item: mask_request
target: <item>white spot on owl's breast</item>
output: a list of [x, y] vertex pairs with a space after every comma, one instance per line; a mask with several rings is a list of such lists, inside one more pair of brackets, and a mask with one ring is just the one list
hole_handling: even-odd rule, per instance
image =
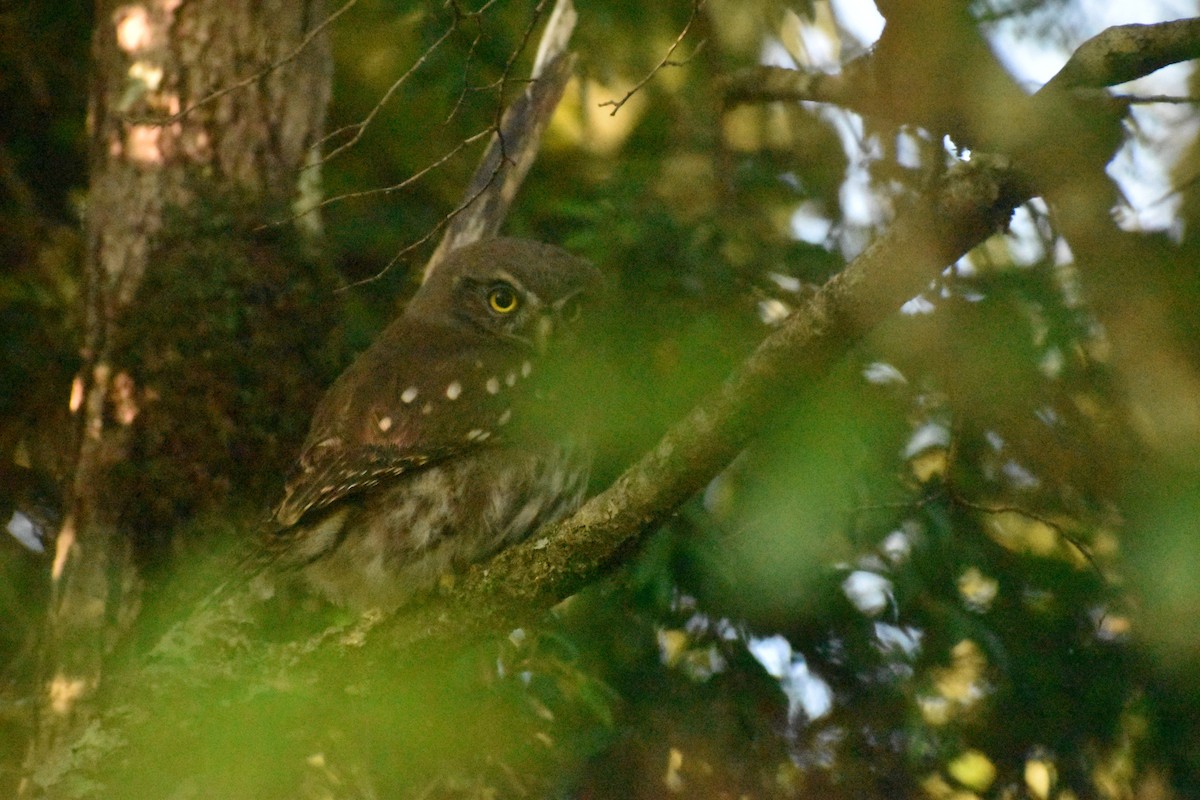
[[469, 431], [466, 436], [467, 440], [473, 442], [486, 440], [490, 436], [490, 432], [476, 428]]
[[505, 378], [505, 382], [507, 386], [512, 387], [515, 385], [516, 379], [516, 374], [513, 372], [509, 372]]
[[512, 413], [512, 409], [508, 408], [501, 414], [497, 420], [497, 424], [502, 426], [507, 424], [511, 419]]
[[499, 379], [493, 376], [488, 378], [485, 385], [486, 391], [491, 395], [497, 395], [500, 389], [500, 384]]
[[392, 427], [393, 421], [390, 416], [383, 416], [378, 422], [378, 426], [381, 432], [386, 432]]
[[527, 360], [522, 363], [520, 372], [522, 377], [528, 378], [532, 371], [532, 365], [530, 361]]
[[427, 402], [424, 405], [421, 410], [422, 415], [427, 415], [431, 414], [432, 410], [432, 404]]
[[406, 404], [412, 403], [416, 398], [418, 394], [418, 390], [416, 386], [408, 386], [401, 395], [401, 401]]
[[446, 397], [450, 400], [455, 400], [462, 394], [462, 384], [458, 381], [452, 381], [447, 387], [445, 391]]

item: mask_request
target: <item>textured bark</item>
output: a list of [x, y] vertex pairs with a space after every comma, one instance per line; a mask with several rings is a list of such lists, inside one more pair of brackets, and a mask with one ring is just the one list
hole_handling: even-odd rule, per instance
[[[99, 0], [93, 42], [94, 75], [90, 101], [90, 188], [86, 227], [86, 339], [71, 401], [81, 435], [67, 517], [58, 538], [52, 569], [52, 597], [46, 623], [40, 669], [41, 692], [37, 732], [29, 752], [22, 796], [39, 796], [48, 788], [55, 749], [90, 719], [105, 655], [138, 611], [138, 582], [113, 470], [128, 463], [144, 398], [132, 375], [116, 366], [121, 355], [113, 350], [123, 326], [138, 316], [138, 291], [170, 212], [214, 191], [256, 198], [266, 204], [286, 203], [293, 195], [310, 147], [320, 137], [330, 86], [330, 54], [323, 34], [305, 42], [324, 17], [322, 0], [273, 0], [245, 5], [214, 0], [136, 4]], [[216, 96], [212, 94], [255, 75], [260, 77]]]
[[[106, 796], [109, 787], [170, 785], [173, 767], [167, 764], [148, 771], [140, 759], [149, 749], [175, 746], [184, 749], [202, 733], [213, 709], [204, 701], [217, 686], [226, 697], [258, 696], [264, 686], [273, 698], [278, 675], [314, 675], [311, 685], [334, 685], [348, 680], [341, 648], [349, 639], [264, 642], [259, 619], [247, 608], [261, 601], [242, 573], [203, 600], [133, 669], [115, 670], [105, 678], [109, 703], [98, 703], [98, 715], [83, 704], [75, 704], [75, 719], [92, 725], [58, 726], [51, 736], [44, 736], [29, 760], [26, 794], [65, 795], [67, 785], [86, 787], [80, 796]], [[565, 49], [575, 22], [570, 0], [558, 0], [544, 31], [532, 83], [507, 111], [468, 188], [461, 211], [448, 223], [442, 250], [451, 242], [458, 246], [500, 228], [538, 150], [540, 138], [572, 73], [575, 57]], [[228, 169], [227, 182], [269, 192], [270, 164], [247, 162], [246, 154], [220, 148], [221, 121], [242, 112], [202, 106], [198, 111], [214, 127], [211, 136], [187, 134], [194, 121], [190, 114], [169, 123], [183, 126], [173, 134], [174, 146], [188, 151], [178, 140], [207, 144], [204, 152]], [[86, 570], [77, 567], [68, 577], [85, 597], [103, 597], [100, 611], [116, 602], [112, 594], [83, 584], [84, 578], [105, 579], [115, 569], [91, 562]], [[210, 162], [188, 161], [178, 175], [173, 172], [148, 185], [171, 187], [174, 205], [189, 202], [194, 179], [187, 170]], [[130, 426], [102, 428], [94, 446], [105, 445], [124, 456], [129, 446]], [[128, 561], [128, 548], [118, 534], [103, 531], [109, 538], [92, 548], [105, 555], [115, 551]], [[380, 617], [369, 614], [356, 622], [349, 637], [363, 639]], [[204, 87], [239, 81], [240, 75], [232, 72], [217, 80], [196, 84], [197, 100]], [[137, 297], [135, 285], [114, 317], [126, 320]], [[205, 784], [202, 765], [188, 763], [186, 780]], [[332, 650], [338, 661], [332, 673], [320, 672], [323, 655]], [[253, 717], [255, 701], [239, 699], [235, 707]], [[78, 654], [89, 658], [101, 648], [80, 643]], [[167, 202], [151, 206], [161, 227]], [[174, 728], [167, 743], [161, 735], [164, 719]], [[223, 42], [221, 58], [231, 58], [228, 42]], [[212, 103], [215, 107], [237, 96], [233, 93]], [[89, 665], [98, 678], [100, 658]], [[184, 44], [181, 50], [204, 50], [193, 44]], [[118, 530], [115, 521], [106, 531]]]

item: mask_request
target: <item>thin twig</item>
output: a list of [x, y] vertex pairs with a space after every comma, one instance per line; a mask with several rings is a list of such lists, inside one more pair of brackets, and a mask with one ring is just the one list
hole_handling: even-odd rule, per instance
[[994, 505], [970, 500], [950, 490], [947, 495], [956, 504], [980, 512], [996, 515], [1006, 513], [1016, 514], [1048, 526], [1063, 540], [1069, 544], [1084, 558], [1100, 577], [1104, 578], [1104, 572], [1089, 546], [1068, 532], [1062, 524], [1038, 512], [1022, 507], [1008, 504]]
[[948, 478], [957, 460], [959, 442], [962, 438], [961, 431], [957, 425], [952, 428], [950, 443], [947, 452], [946, 472], [947, 478], [944, 485], [946, 497], [954, 504], [980, 512], [993, 514], [1014, 513], [1048, 526], [1080, 553], [1102, 579], [1105, 577], [1103, 571], [1088, 547], [1065, 530], [1064, 526], [1044, 515], [1026, 508], [1008, 504], [992, 505], [971, 500], [960, 494]]
[[[341, 287], [336, 291], [343, 291], [372, 283], [380, 279], [404, 257], [427, 242], [437, 233], [444, 228], [488, 190], [495, 181], [501, 170], [501, 165], [505, 162], [500, 162], [492, 172], [487, 182], [471, 195], [464, 200], [454, 209], [445, 215], [425, 234], [401, 249], [374, 275], [352, 282]], [[492, 130], [490, 129], [471, 137], [471, 141]], [[409, 181], [416, 179], [420, 175], [414, 175]], [[443, 160], [450, 157], [452, 153], [445, 156]]]
[[390, 194], [404, 189], [453, 158], [464, 149], [475, 142], [493, 132], [494, 128], [488, 127], [461, 140], [454, 148], [399, 183], [388, 186], [340, 194], [325, 199], [320, 202], [292, 214], [285, 218], [260, 226], [259, 230], [288, 224], [335, 203], [365, 197]]
[[[476, 10], [471, 12], [464, 12], [454, 3], [449, 4], [454, 14], [454, 19], [446, 29], [388, 89], [367, 115], [359, 122], [341, 127], [325, 136], [319, 144], [322, 145], [347, 132], [353, 130], [354, 134], [351, 138], [305, 168], [322, 165], [359, 142], [367, 128], [382, 109], [415, 72], [424, 65], [437, 49], [441, 47], [461, 26], [462, 20], [479, 18], [498, 0], [489, 0]], [[470, 46], [464, 70], [464, 76], [479, 39], [478, 34]], [[445, 122], [453, 118], [453, 110]]]
[[477, 47], [482, 38], [482, 26], [480, 26], [470, 44], [463, 61], [462, 80], [462, 85], [454, 103], [442, 122], [443, 127], [447, 125], [458, 115], [463, 105], [467, 94], [473, 88], [469, 86], [469, 73], [471, 64], [475, 56]]
[[669, 66], [683, 66], [697, 54], [703, 46], [704, 42], [701, 42], [689, 57], [681, 61], [672, 61], [671, 57], [691, 28], [696, 19], [705, 0], [694, 0], [691, 16], [670, 47], [662, 60], [643, 78], [619, 100], [611, 100], [600, 103], [599, 107], [613, 106], [610, 116], [615, 116], [621, 108], [625, 104], [662, 69]]
[[[508, 109], [503, 102], [505, 89], [515, 80], [510, 75], [519, 57], [527, 48], [549, 0], [541, 0], [536, 7], [518, 45], [510, 53], [499, 80], [479, 90], [497, 88], [497, 102], [493, 125], [488, 130], [480, 132], [460, 144], [441, 159], [403, 182], [383, 190], [375, 190], [346, 195], [324, 201], [321, 206], [333, 201], [375, 193], [395, 191], [404, 187], [455, 155], [466, 145], [489, 133], [495, 136], [485, 155], [465, 199], [422, 236], [399, 250], [377, 273], [342, 287], [341, 291], [377, 281], [402, 259], [445, 229], [479, 200], [494, 191], [503, 172], [516, 165], [506, 145], [504, 125]], [[471, 15], [459, 15], [478, 17], [494, 0], [490, 1]], [[528, 95], [512, 105], [529, 102]], [[430, 264], [436, 262], [436, 253]], [[493, 155], [499, 156], [491, 163]]]
[[457, 27], [456, 23], [449, 26], [436, 41], [427, 48], [400, 78], [393, 83], [367, 115], [359, 122], [344, 126], [326, 135], [318, 144], [322, 145], [350, 130], [354, 130], [354, 136], [305, 168], [322, 165], [356, 144], [362, 137], [366, 129], [392, 97], [399, 89], [453, 33]]
[[[485, 151], [465, 194], [471, 196], [466, 208], [461, 208], [451, 224], [446, 226], [441, 240], [426, 264], [425, 273], [426, 279], [448, 251], [498, 232], [516, 193], [536, 155], [542, 134], [561, 97], [572, 72], [574, 59], [566, 50], [577, 16], [570, 0], [557, 0], [541, 37], [532, 75], [523, 93], [504, 109], [498, 105], [495, 125], [496, 135]], [[526, 48], [549, 0], [540, 1], [517, 49], [513, 51], [497, 85], [501, 101], [506, 85], [517, 81], [511, 74], [518, 57]]]
[[504, 90], [509, 82], [513, 67], [518, 57], [525, 51], [533, 32], [541, 18], [548, 0], [541, 0], [535, 7], [528, 24], [523, 33], [520, 43], [510, 54], [497, 85], [497, 102], [495, 118], [496, 129], [498, 134], [501, 129], [501, 123], [503, 115], [507, 109], [503, 101]]

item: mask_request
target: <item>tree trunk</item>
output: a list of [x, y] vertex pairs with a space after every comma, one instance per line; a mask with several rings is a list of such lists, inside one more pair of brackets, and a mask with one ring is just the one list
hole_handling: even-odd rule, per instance
[[52, 594], [42, 641], [37, 729], [28, 753], [21, 796], [40, 796], [47, 788], [56, 748], [90, 719], [106, 653], [137, 614], [140, 590], [121, 474], [137, 471], [139, 417], [152, 400], [134, 372], [122, 367], [121, 346], [147, 309], [139, 295], [148, 269], [153, 267], [178, 209], [194, 217], [215, 197], [257, 210], [262, 222], [272, 221], [312, 179], [302, 168], [321, 135], [330, 88], [331, 60], [327, 38], [318, 28], [324, 19], [322, 0], [270, 0], [246, 4], [207, 0], [137, 4], [98, 0], [93, 45], [94, 73], [90, 99], [91, 175], [86, 220], [86, 326], [82, 368], [75, 381], [70, 402], [79, 433], [76, 465], [69, 489], [70, 499], [51, 568]]

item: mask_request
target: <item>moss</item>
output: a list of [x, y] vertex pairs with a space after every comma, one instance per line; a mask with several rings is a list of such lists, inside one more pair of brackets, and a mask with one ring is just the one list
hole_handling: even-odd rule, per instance
[[157, 240], [133, 310], [119, 327], [118, 368], [133, 377], [138, 406], [131, 460], [119, 470], [120, 484], [128, 501], [125, 515], [142, 557], [152, 557], [168, 543], [175, 524], [236, 494], [266, 502], [303, 437], [314, 404], [343, 361], [339, 346], [328, 338], [342, 316], [336, 276], [288, 223], [263, 228], [263, 223], [288, 218], [285, 210], [264, 208], [244, 199], [201, 196], [187, 208], [167, 213], [165, 229]]

